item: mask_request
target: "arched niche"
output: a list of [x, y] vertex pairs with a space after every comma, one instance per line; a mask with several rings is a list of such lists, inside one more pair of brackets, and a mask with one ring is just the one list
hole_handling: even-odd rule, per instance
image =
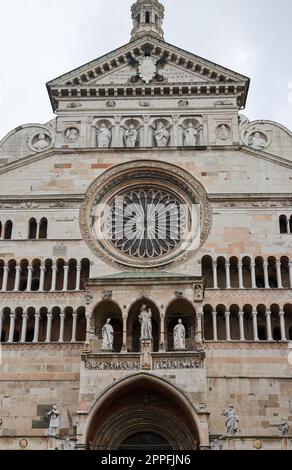
[[150, 308], [152, 312], [152, 325], [153, 347], [154, 352], [159, 352], [160, 334], [160, 316], [159, 311], [155, 303], [150, 300], [146, 299], [140, 299], [134, 303], [131, 307], [129, 311], [127, 326], [127, 347], [128, 351], [135, 352], [140, 352], [140, 344], [141, 326], [139, 318], [140, 313], [143, 306], [145, 304], [148, 310]]
[[174, 351], [174, 339], [173, 332], [175, 327], [178, 323], [178, 320], [181, 319], [184, 326], [186, 330], [186, 350], [193, 350], [195, 347], [195, 320], [196, 312], [192, 304], [187, 300], [183, 298], [179, 298], [172, 301], [168, 307], [166, 311], [165, 323], [166, 341], [166, 345], [167, 351]]
[[94, 328], [94, 332], [97, 339], [97, 350], [96, 352], [101, 350], [102, 342], [102, 329], [108, 319], [111, 319], [111, 324], [114, 330], [114, 341], [113, 348], [114, 352], [118, 353], [121, 351], [123, 343], [123, 326], [122, 313], [120, 308], [114, 301], [110, 300], [104, 300], [97, 305], [94, 310], [93, 316]]

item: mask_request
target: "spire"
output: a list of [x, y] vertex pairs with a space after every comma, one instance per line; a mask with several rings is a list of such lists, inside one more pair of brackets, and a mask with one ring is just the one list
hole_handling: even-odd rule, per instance
[[132, 5], [132, 17], [134, 26], [132, 32], [131, 40], [135, 40], [141, 37], [146, 34], [151, 34], [155, 36], [160, 39], [164, 40], [164, 33], [162, 27], [164, 16], [164, 6], [157, 0], [137, 0], [135, 4]]

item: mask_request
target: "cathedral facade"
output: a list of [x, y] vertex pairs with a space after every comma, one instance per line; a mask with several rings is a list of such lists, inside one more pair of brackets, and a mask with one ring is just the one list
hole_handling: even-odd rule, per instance
[[292, 132], [279, 124], [268, 120], [251, 121], [243, 114], [250, 84], [249, 78], [165, 42], [163, 30], [164, 6], [157, 0], [137, 0], [132, 7], [133, 28], [130, 42], [116, 50], [46, 84], [56, 118], [45, 124], [28, 124], [15, 128], [0, 143], [0, 449], [100, 449], [245, 450], [290, 449], [289, 426], [292, 421], [292, 312]]

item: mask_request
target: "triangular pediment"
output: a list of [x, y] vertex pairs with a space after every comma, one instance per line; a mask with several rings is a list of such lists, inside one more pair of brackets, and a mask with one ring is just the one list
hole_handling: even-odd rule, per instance
[[[242, 88], [242, 105], [245, 101], [249, 84], [248, 78], [219, 65], [151, 36], [148, 35], [127, 44], [54, 80], [50, 81], [47, 85], [52, 101], [54, 100], [54, 96], [62, 96], [62, 90], [68, 89], [73, 96], [75, 92], [85, 95], [87, 90], [93, 87], [106, 87], [118, 85], [145, 86], [145, 85], [162, 86], [169, 84], [175, 84], [180, 86], [198, 83], [216, 87], [233, 84]], [[144, 56], [149, 54], [157, 68], [157, 72], [150, 81], [145, 83], [139, 74], [139, 63]], [[218, 88], [215, 93], [221, 93]], [[225, 89], [222, 93], [226, 93]]]

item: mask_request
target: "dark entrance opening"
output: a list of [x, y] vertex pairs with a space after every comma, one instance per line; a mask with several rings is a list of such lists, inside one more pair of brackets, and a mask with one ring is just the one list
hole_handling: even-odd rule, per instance
[[124, 441], [121, 445], [119, 450], [173, 450], [172, 448], [165, 439], [157, 434], [148, 432], [150, 433], [144, 432], [146, 433], [138, 433], [131, 436]]

